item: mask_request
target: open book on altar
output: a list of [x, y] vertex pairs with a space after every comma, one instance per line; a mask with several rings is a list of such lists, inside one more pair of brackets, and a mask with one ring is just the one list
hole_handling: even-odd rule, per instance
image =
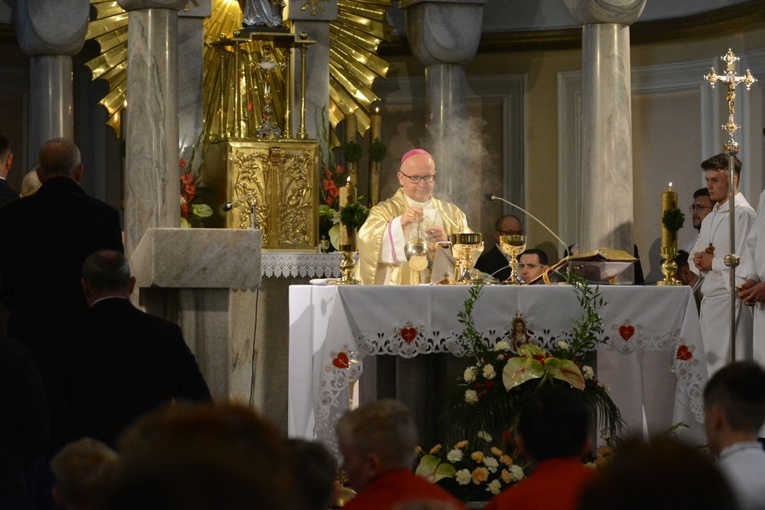
[[634, 265], [637, 259], [626, 251], [604, 247], [596, 250], [572, 256], [565, 257], [550, 267], [548, 271], [533, 280], [528, 284], [547, 283], [556, 283], [566, 281], [567, 272], [571, 272], [593, 283], [600, 284], [634, 284]]

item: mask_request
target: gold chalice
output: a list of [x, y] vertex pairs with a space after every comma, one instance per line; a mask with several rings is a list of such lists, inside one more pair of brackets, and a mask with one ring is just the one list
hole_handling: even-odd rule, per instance
[[517, 270], [517, 256], [521, 254], [526, 248], [526, 235], [501, 235], [499, 238], [499, 245], [502, 252], [511, 257], [510, 263], [511, 273], [510, 275], [504, 283], [516, 285], [522, 285], [525, 283], [518, 277]]
[[478, 233], [456, 233], [450, 235], [452, 254], [457, 261], [455, 268], [455, 279], [457, 284], [468, 284], [473, 282], [472, 270], [478, 257], [483, 250], [482, 234]]

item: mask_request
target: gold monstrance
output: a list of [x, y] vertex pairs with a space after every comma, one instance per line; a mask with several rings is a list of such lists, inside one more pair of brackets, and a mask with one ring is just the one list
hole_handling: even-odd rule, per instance
[[724, 146], [724, 153], [729, 156], [729, 207], [730, 253], [725, 256], [724, 261], [725, 265], [730, 268], [730, 346], [731, 352], [730, 361], [735, 361], [736, 357], [735, 350], [736, 324], [735, 318], [736, 302], [735, 268], [740, 264], [740, 258], [735, 253], [735, 203], [734, 158], [739, 149], [739, 144], [733, 139], [733, 134], [738, 128], [734, 120], [735, 88], [742, 83], [746, 86], [746, 90], [749, 90], [752, 84], [757, 81], [748, 68], [744, 76], [735, 76], [735, 62], [741, 59], [729, 49], [726, 55], [720, 57], [726, 64], [725, 72], [721, 75], [717, 74], [714, 68], [704, 77], [714, 89], [717, 81], [727, 84], [728, 120], [722, 127], [728, 134], [728, 139]]

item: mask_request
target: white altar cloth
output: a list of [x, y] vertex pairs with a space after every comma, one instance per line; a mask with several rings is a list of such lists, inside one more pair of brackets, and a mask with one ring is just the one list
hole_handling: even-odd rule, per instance
[[[470, 289], [464, 286], [326, 286], [292, 285], [289, 298], [290, 318], [288, 431], [291, 437], [317, 438], [336, 452], [333, 424], [348, 407], [347, 387], [362, 374], [364, 356], [386, 354], [407, 357], [436, 352], [449, 352], [458, 356], [464, 355], [457, 338], [464, 328], [457, 318]], [[696, 437], [703, 437], [703, 388], [707, 378], [698, 316], [690, 287], [620, 286], [601, 286], [600, 292], [607, 305], [600, 310], [607, 339], [598, 349], [612, 350], [628, 355], [642, 351], [666, 351], [665, 365], [647, 368], [659, 371], [674, 371], [677, 382], [665, 398], [674, 399], [672, 423], [684, 421]], [[548, 349], [569, 335], [574, 322], [582, 313], [576, 290], [567, 285], [555, 286], [485, 286], [475, 306], [473, 315], [477, 330], [493, 340], [509, 336], [513, 316], [523, 316], [536, 343]]]

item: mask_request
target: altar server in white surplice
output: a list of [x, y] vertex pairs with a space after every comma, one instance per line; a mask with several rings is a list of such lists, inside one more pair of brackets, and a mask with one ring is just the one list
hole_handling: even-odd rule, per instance
[[745, 250], [742, 255], [741, 274], [746, 276], [746, 282], [739, 289], [739, 296], [744, 303], [753, 307], [753, 343], [754, 359], [765, 366], [765, 190], [760, 195], [757, 212], [757, 218], [746, 240]]
[[[702, 297], [700, 312], [702, 339], [705, 352], [709, 377], [730, 361], [730, 270], [724, 263], [724, 257], [731, 252], [730, 241], [730, 219], [728, 155], [719, 154], [702, 162], [701, 166], [704, 171], [710, 198], [716, 203], [711, 213], [704, 218], [698, 238], [693, 250], [694, 269], [705, 276], [701, 287]], [[741, 163], [734, 155], [735, 230], [735, 253], [742, 254], [747, 237], [756, 217], [755, 211], [738, 190]], [[735, 318], [737, 323], [736, 344], [736, 359], [752, 359], [752, 311], [737, 299]], [[743, 283], [746, 275], [737, 269], [737, 284]]]

